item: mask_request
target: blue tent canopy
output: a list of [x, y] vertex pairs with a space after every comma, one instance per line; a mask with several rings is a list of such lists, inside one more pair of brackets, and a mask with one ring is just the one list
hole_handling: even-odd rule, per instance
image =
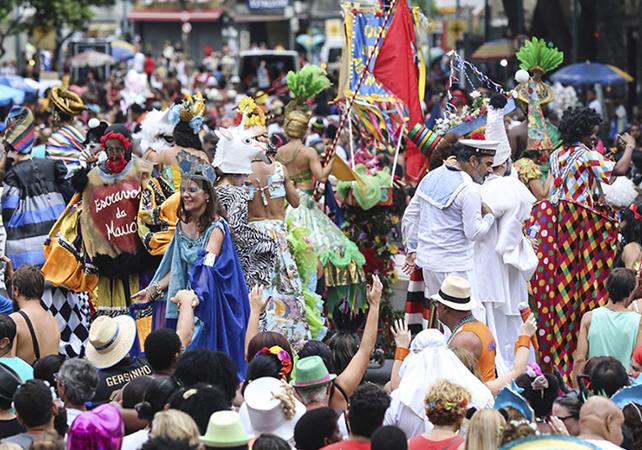
[[580, 63], [567, 66], [557, 71], [550, 77], [552, 81], [572, 85], [610, 84], [622, 84], [634, 81], [631, 76], [617, 67], [605, 64], [587, 62], [585, 63]]

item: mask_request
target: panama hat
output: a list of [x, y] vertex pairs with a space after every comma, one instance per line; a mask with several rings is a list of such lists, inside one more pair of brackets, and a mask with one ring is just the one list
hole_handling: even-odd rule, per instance
[[101, 316], [95, 319], [90, 328], [89, 333], [89, 344], [86, 349], [86, 357], [91, 362], [99, 369], [111, 367], [121, 361], [130, 352], [136, 336], [136, 325], [134, 319], [127, 315], [121, 315], [116, 317]]
[[292, 441], [294, 434], [294, 429], [297, 422], [306, 412], [305, 406], [295, 398], [293, 393], [290, 394], [294, 409], [293, 414], [289, 419], [286, 415], [281, 400], [275, 398], [275, 394], [279, 395], [292, 388], [280, 380], [272, 377], [262, 377], [250, 382], [244, 392], [244, 402], [239, 411], [244, 428], [248, 434], [257, 436], [266, 433], [271, 433], [287, 441]]
[[210, 417], [205, 435], [199, 437], [201, 443], [209, 447], [224, 448], [238, 447], [247, 444], [250, 438], [243, 428], [239, 414], [235, 411], [219, 411], [212, 414]]
[[321, 357], [317, 356], [310, 356], [298, 360], [295, 369], [295, 378], [289, 383], [296, 388], [310, 388], [322, 385], [328, 384], [336, 378], [336, 374], [329, 374], [329, 373]]
[[452, 309], [460, 311], [472, 311], [476, 306], [476, 302], [471, 296], [471, 287], [469, 281], [462, 277], [451, 275], [444, 280], [438, 293], [430, 297], [434, 300], [439, 302]]

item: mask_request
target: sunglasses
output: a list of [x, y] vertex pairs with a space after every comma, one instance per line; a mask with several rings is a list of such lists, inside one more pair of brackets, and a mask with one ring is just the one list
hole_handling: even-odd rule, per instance
[[570, 416], [559, 417], [561, 416], [556, 417], [560, 420], [564, 422], [565, 421], [570, 419], [574, 419], [578, 420], [580, 418], [572, 415], [568, 415]]

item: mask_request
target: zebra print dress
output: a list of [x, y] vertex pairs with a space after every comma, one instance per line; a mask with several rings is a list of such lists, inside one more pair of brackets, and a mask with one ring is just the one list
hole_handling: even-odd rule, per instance
[[241, 265], [244, 272], [248, 290], [259, 284], [266, 286], [270, 285], [277, 252], [277, 244], [270, 236], [248, 225], [248, 215], [247, 194], [244, 187], [230, 185], [216, 186], [216, 191], [219, 201], [227, 213], [227, 221], [230, 227]]

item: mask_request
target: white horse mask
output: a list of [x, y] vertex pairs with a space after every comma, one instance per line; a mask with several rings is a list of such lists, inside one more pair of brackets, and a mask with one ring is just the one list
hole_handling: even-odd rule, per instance
[[228, 174], [239, 174], [248, 175], [253, 172], [251, 166], [252, 161], [260, 158], [265, 161], [270, 162], [266, 155], [268, 149], [268, 145], [257, 140], [257, 132], [255, 128], [245, 128], [245, 116], [240, 125], [235, 127], [217, 129], [215, 133], [219, 139], [216, 148], [215, 156], [212, 165], [223, 173]]

